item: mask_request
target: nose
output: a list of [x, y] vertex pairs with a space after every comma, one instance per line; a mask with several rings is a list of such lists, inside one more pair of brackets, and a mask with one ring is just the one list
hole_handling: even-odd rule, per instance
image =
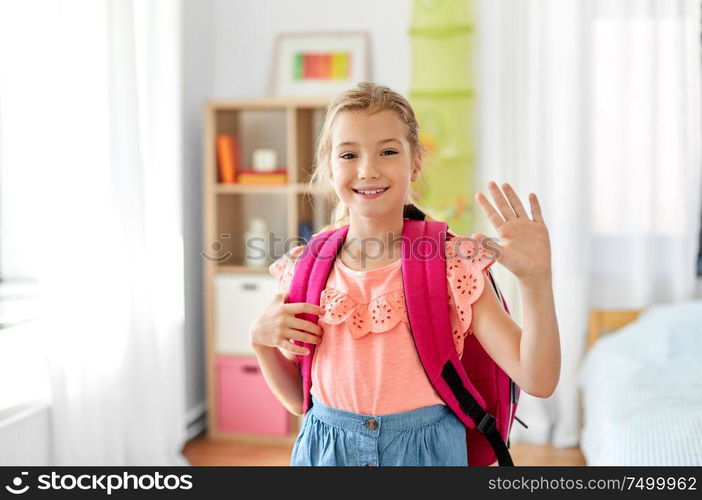
[[379, 177], [380, 173], [375, 164], [372, 158], [366, 158], [366, 159], [358, 163], [358, 177], [362, 179], [371, 178], [375, 178]]

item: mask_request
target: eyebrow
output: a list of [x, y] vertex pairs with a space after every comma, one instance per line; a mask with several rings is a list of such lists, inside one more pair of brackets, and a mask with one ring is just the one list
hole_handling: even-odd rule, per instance
[[[379, 143], [376, 144], [382, 144], [390, 142], [396, 142], [400, 144], [401, 144], [399, 140], [394, 138], [388, 138], [390, 139], [385, 139], [377, 142]], [[357, 143], [349, 141], [347, 141], [337, 145], [336, 148], [338, 148], [347, 145], [357, 145]]]

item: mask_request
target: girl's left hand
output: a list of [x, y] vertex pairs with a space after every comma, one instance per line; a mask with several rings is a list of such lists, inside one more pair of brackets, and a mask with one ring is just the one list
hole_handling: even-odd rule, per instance
[[[517, 194], [508, 183], [502, 184], [506, 197], [494, 181], [489, 181], [488, 188], [499, 210], [499, 214], [481, 191], [474, 196], [476, 200], [497, 232], [500, 240], [499, 244], [492, 239], [490, 245], [498, 250], [499, 254], [495, 259], [520, 279], [538, 276], [551, 275], [551, 255], [548, 231], [543, 219], [538, 199], [534, 193], [530, 193], [529, 199], [531, 206], [532, 219], [529, 218]], [[482, 246], [485, 236], [479, 233], [475, 233], [471, 236], [478, 240]]]

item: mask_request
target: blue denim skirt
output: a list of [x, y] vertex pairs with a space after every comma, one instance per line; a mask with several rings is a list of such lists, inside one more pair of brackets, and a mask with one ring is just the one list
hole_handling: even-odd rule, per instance
[[359, 414], [326, 406], [312, 395], [312, 406], [307, 413], [292, 450], [291, 465], [298, 466], [468, 466], [465, 427], [448, 406], [441, 404], [432, 405], [409, 411], [379, 416]]

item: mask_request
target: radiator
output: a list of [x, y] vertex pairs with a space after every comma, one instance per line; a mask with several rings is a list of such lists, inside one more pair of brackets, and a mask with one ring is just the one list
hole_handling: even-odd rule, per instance
[[51, 465], [50, 414], [51, 408], [48, 402], [33, 402], [10, 408], [0, 412], [0, 466], [13, 465], [18, 466]]

